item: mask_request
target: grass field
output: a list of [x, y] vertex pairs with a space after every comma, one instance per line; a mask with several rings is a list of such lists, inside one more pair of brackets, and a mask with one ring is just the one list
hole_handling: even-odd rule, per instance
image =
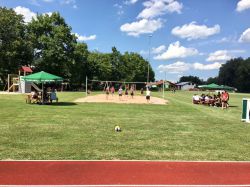
[[[193, 105], [191, 99], [194, 92], [177, 92], [174, 94], [167, 91], [166, 98], [169, 101], [168, 105], [147, 105], [125, 104], [97, 104], [89, 103], [77, 104], [72, 101], [85, 95], [82, 93], [59, 93], [59, 98], [61, 102], [57, 105], [47, 105], [25, 104], [23, 95], [0, 95], [0, 159], [4, 160], [8, 159], [23, 160], [44, 160], [74, 159], [81, 160], [100, 160], [104, 159], [111, 160], [203, 160], [250, 160], [250, 125], [245, 123], [241, 122], [241, 103], [243, 97], [250, 97], [250, 95], [245, 94], [230, 94], [230, 108], [227, 110], [207, 106]], [[123, 128], [121, 133], [114, 133], [114, 125], [119, 125]], [[154, 93], [153, 96], [161, 96], [161, 93]]]

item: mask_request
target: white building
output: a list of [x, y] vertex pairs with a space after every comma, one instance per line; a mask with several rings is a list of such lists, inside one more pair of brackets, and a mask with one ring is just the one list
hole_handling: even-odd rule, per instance
[[194, 89], [196, 86], [197, 85], [191, 82], [181, 82], [176, 84], [179, 91], [180, 90], [187, 90]]

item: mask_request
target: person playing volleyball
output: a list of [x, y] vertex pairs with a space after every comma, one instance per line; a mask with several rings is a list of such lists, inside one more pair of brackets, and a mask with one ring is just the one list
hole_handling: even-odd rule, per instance
[[119, 96], [119, 100], [122, 100], [122, 95], [123, 89], [122, 91], [122, 86], [121, 86], [118, 91]]

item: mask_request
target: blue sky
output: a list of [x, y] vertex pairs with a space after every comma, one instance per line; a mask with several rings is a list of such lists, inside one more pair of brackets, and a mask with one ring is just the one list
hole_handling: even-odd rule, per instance
[[152, 66], [156, 74], [156, 79], [163, 79], [166, 71], [167, 80], [177, 81], [180, 76], [189, 75], [193, 75], [205, 79], [216, 76], [221, 65], [231, 58], [240, 56], [244, 58], [250, 57], [250, 0], [211, 0], [207, 1], [199, 0], [0, 0], [0, 5], [12, 8], [18, 13], [24, 15], [26, 22], [29, 22], [32, 16], [36, 16], [36, 13], [42, 14], [57, 11], [64, 17], [66, 21], [72, 28], [72, 32], [78, 36], [79, 42], [86, 42], [91, 50], [97, 50], [101, 52], [110, 52], [113, 45], [123, 53], [126, 51], [140, 53], [145, 59], [149, 59]]

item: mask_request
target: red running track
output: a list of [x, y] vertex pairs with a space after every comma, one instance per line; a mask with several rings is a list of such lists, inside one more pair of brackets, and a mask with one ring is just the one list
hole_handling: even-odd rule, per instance
[[178, 162], [156, 161], [0, 161], [0, 185], [250, 185], [250, 162]]

